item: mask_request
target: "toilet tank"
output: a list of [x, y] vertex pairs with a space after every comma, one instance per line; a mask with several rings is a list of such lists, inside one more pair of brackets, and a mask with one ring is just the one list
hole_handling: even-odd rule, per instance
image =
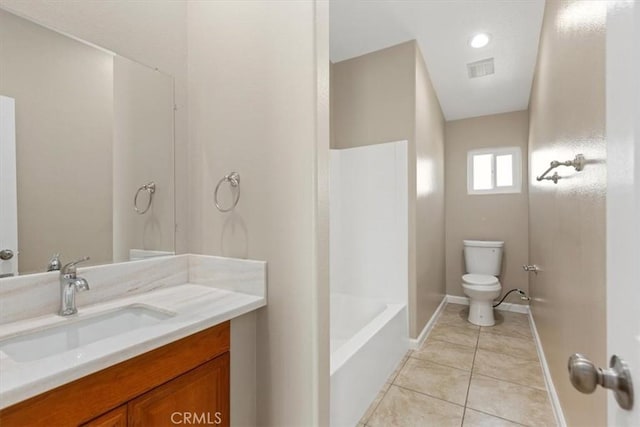
[[497, 276], [500, 274], [504, 242], [500, 241], [488, 241], [464, 240], [464, 253], [466, 272], [470, 274], [483, 274]]

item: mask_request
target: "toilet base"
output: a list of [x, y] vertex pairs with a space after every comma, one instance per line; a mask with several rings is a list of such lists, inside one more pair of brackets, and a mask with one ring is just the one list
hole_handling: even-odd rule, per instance
[[485, 301], [479, 300], [475, 300], [471, 299], [470, 302], [468, 321], [473, 324], [480, 326], [493, 326], [495, 323], [493, 304], [492, 300]]

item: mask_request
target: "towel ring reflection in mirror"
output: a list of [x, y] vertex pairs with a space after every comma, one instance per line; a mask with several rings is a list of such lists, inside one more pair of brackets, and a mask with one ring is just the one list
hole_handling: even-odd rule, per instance
[[[237, 206], [240, 196], [240, 175], [236, 172], [231, 172], [223, 177], [217, 184], [215, 190], [214, 195], [214, 199], [216, 207], [220, 212], [228, 212], [232, 210]], [[218, 196], [219, 190], [222, 183], [228, 182], [233, 190], [235, 189], [235, 194], [233, 202], [231, 206], [227, 208], [224, 208], [219, 201]]]
[[[153, 196], [156, 190], [155, 183], [152, 181], [138, 188], [134, 197], [134, 209], [136, 213], [140, 215], [144, 214], [148, 211], [151, 206], [153, 200]], [[147, 206], [143, 209], [138, 208], [138, 197], [142, 191], [146, 191], [149, 195]]]

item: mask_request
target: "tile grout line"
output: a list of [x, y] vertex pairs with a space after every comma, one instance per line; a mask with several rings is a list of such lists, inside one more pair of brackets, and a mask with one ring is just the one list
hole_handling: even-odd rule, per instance
[[393, 378], [389, 377], [386, 379], [390, 379], [392, 380], [388, 383], [393, 385], [400, 374], [400, 373], [404, 368], [411, 357], [410, 354], [413, 351], [409, 350], [403, 357], [403, 358], [396, 368], [392, 374]]
[[434, 325], [434, 329], [439, 326], [451, 327], [456, 329], [460, 329], [479, 332], [481, 328], [480, 327], [476, 328], [471, 328], [467, 326], [460, 326], [455, 324], [447, 323], [438, 323], [441, 321], [439, 321]]
[[468, 372], [472, 372], [472, 369], [466, 370], [468, 369], [463, 369], [458, 367], [452, 366], [426, 359], [423, 359], [412, 356], [409, 356], [409, 358], [415, 359], [420, 361], [425, 362], [439, 366], [457, 370], [459, 371]]
[[[475, 331], [484, 332], [491, 335], [509, 338], [513, 338], [518, 340], [535, 342], [532, 336], [519, 335], [514, 333], [506, 332], [495, 331], [490, 329], [484, 329], [480, 328], [474, 329], [459, 325], [451, 323], [447, 323], [441, 324], [436, 323], [433, 327], [439, 326], [443, 326], [452, 327], [458, 329], [471, 330]], [[433, 338], [435, 340], [440, 341], [444, 341], [443, 339]], [[453, 344], [464, 346], [464, 344], [452, 343]], [[492, 328], [490, 327], [484, 327], [487, 328]]]
[[423, 391], [415, 390], [411, 388], [397, 384], [394, 383], [393, 386], [400, 388], [407, 391], [425, 396], [434, 399], [453, 405], [457, 406], [464, 409], [464, 405], [458, 403], [452, 402], [441, 397], [434, 396]]
[[[522, 361], [537, 363], [538, 367], [540, 368], [540, 372], [542, 372], [541, 363], [538, 357], [531, 359], [517, 355], [509, 353], [501, 353], [491, 350], [482, 348], [482, 351], [490, 353], [504, 355]], [[535, 390], [543, 391], [541, 389], [527, 384], [523, 384], [513, 381], [511, 381], [485, 374], [477, 373], [477, 375], [483, 376], [489, 378], [511, 384], [526, 387]], [[508, 338], [515, 338], [521, 340], [528, 340], [528, 338], [511, 336], [513, 335], [496, 333], [489, 330], [484, 330], [484, 332], [493, 335], [499, 335], [504, 336]], [[474, 372], [473, 368], [476, 367], [472, 365], [472, 373]], [[544, 390], [547, 390], [546, 384]], [[534, 338], [531, 338], [532, 343]], [[475, 357], [474, 359], [474, 364], [475, 366]], [[481, 327], [481, 333], [483, 330]]]
[[[474, 373], [481, 377], [489, 378], [498, 381], [527, 388], [533, 390], [542, 391], [544, 390], [527, 385], [505, 380], [487, 375], [477, 374], [475, 371], [475, 366], [478, 350], [480, 350], [479, 343], [480, 335], [484, 332], [494, 336], [501, 336], [506, 338], [519, 340], [522, 341], [531, 341], [533, 337], [518, 336], [514, 336], [514, 334], [504, 333], [489, 330], [485, 327], [480, 327], [477, 332], [478, 334], [474, 351], [474, 355], [471, 367], [471, 374], [463, 411], [462, 425], [466, 416], [467, 409], [470, 409], [492, 417], [498, 418], [516, 425], [527, 426], [516, 421], [493, 414], [488, 413], [474, 408], [468, 408], [468, 401], [471, 383]], [[506, 354], [506, 355], [522, 361], [536, 363], [540, 364], [540, 360], [537, 358], [534, 360], [529, 359], [510, 354]], [[454, 324], [445, 324], [448, 326], [459, 329], [468, 329], [461, 326], [457, 326]], [[461, 347], [466, 347], [458, 343], [453, 343], [442, 339], [438, 341], [443, 341], [448, 343], [457, 345]], [[483, 349], [485, 351], [496, 354], [502, 354], [497, 352]], [[446, 365], [442, 365], [436, 362], [426, 361], [442, 366], [448, 366]], [[453, 404], [453, 402], [448, 402]]]
[[[438, 326], [444, 326], [453, 328], [456, 330], [475, 331], [473, 332], [479, 334], [480, 330], [480, 328], [476, 329], [472, 329], [465, 327], [448, 324], [444, 324], [440, 325], [436, 323], [433, 328], [434, 331]], [[468, 345], [462, 344], [458, 342], [446, 341], [445, 339], [441, 338], [440, 339], [436, 338], [431, 338], [434, 340], [456, 345], [469, 348], [475, 348]]]
[[[488, 375], [476, 373], [475, 370], [471, 372], [473, 376], [474, 373], [480, 377], [488, 378], [496, 381], [514, 385], [532, 390], [545, 391], [538, 388], [532, 387], [528, 385], [517, 383], [510, 381], [498, 378]], [[494, 414], [489, 413], [475, 408], [468, 408], [473, 410], [484, 414], [493, 417], [499, 418], [514, 424], [522, 426], [527, 427], [528, 425], [517, 421]], [[481, 349], [484, 351], [495, 354], [503, 354], [513, 358], [528, 362], [536, 362], [537, 360], [538, 365], [542, 365], [538, 357], [535, 361], [510, 354], [504, 353], [499, 353], [491, 350]], [[491, 335], [501, 335], [488, 331], [484, 330]], [[512, 336], [504, 335], [508, 338], [517, 338]], [[475, 357], [474, 359], [474, 365], [471, 369], [475, 368]], [[524, 340], [527, 338], [519, 338], [520, 340]], [[466, 403], [465, 405], [465, 413], [466, 411]], [[481, 327], [481, 332], [483, 330]], [[478, 350], [480, 349], [478, 346]], [[547, 388], [545, 385], [545, 389]]]
[[471, 369], [467, 391], [465, 398], [465, 400], [463, 412], [463, 416], [461, 422], [461, 427], [464, 423], [464, 421], [466, 414], [468, 400], [473, 374], [473, 370], [479, 345], [480, 333], [483, 329], [479, 327], [478, 334], [476, 341], [476, 344], [474, 352], [473, 361], [472, 359]]
[[[475, 374], [481, 377], [488, 378], [493, 380], [510, 384], [534, 390], [547, 392], [546, 391], [546, 389], [544, 389], [538, 388], [523, 384], [514, 382], [512, 381], [506, 380], [488, 375], [475, 372]], [[474, 373], [473, 370], [472, 373]]]
[[468, 408], [476, 412], [478, 412], [491, 417], [500, 419], [519, 426], [528, 427], [526, 424], [524, 424], [496, 415], [486, 412], [478, 409], [472, 408]]
[[391, 383], [387, 389], [383, 391], [382, 396], [375, 406], [372, 410], [369, 416], [365, 421], [360, 424], [362, 424], [366, 427], [380, 405], [390, 388], [392, 384]]
[[502, 333], [489, 330], [485, 330], [484, 332], [491, 335], [504, 337], [511, 338], [523, 341], [529, 341], [533, 342], [533, 337], [514, 336], [507, 333]]
[[[394, 371], [395, 375], [389, 384], [389, 387], [386, 388], [386, 390], [382, 390], [382, 396], [375, 406], [372, 410], [368, 418], [364, 422], [360, 423], [367, 426], [370, 419], [371, 419], [382, 402], [384, 398], [390, 389], [392, 385], [395, 385], [395, 381], [411, 356], [407, 355], [412, 351], [407, 351], [407, 352], [398, 366]], [[387, 383], [385, 381], [385, 386]]]
[[470, 346], [457, 343], [456, 342], [446, 341], [442, 339], [436, 340], [437, 339], [433, 339], [433, 341], [437, 341], [442, 342], [449, 344], [457, 345], [462, 347], [466, 347], [468, 349], [473, 349], [476, 347], [472, 347]]
[[524, 357], [518, 356], [511, 353], [499, 352], [492, 350], [484, 348], [481, 349], [481, 350], [495, 354], [497, 354], [507, 356], [524, 361], [531, 362], [536, 362], [540, 365], [540, 361], [539, 358], [531, 359]]
[[[517, 355], [513, 353], [504, 351], [502, 352], [495, 351], [490, 349], [482, 348], [483, 351], [491, 352], [491, 353], [504, 355], [518, 359], [533, 362], [537, 362], [541, 365], [541, 362], [537, 354], [535, 358], [530, 358], [523, 356], [519, 354]], [[535, 347], [535, 341], [524, 338], [515, 337], [513, 336], [494, 333], [490, 331], [480, 331], [492, 336], [516, 340], [521, 341], [529, 341]]]
[[[475, 370], [475, 365], [480, 348], [478, 343], [483, 332], [496, 336], [519, 340], [531, 340], [532, 338], [491, 331], [483, 327], [473, 329], [448, 323], [441, 323], [447, 305], [446, 304], [438, 320], [434, 323], [433, 328], [445, 326], [453, 328], [452, 332], [458, 331], [462, 329], [475, 331], [476, 335], [475, 346], [473, 347], [455, 342], [447, 341], [447, 335], [443, 334], [445, 338], [426, 337], [432, 341], [436, 341], [469, 350], [473, 348], [473, 356], [470, 371], [430, 360], [417, 357], [413, 354], [416, 350], [407, 352], [398, 366], [394, 376], [390, 376], [391, 381], [387, 380], [388, 387], [382, 391], [380, 399], [371, 411], [370, 416], [365, 420], [359, 421], [366, 427], [371, 427], [370, 422], [379, 408], [392, 386], [452, 405], [462, 409], [461, 427], [465, 421], [467, 409], [517, 425], [527, 427], [525, 424], [477, 409], [468, 407], [468, 403], [473, 374], [493, 380], [526, 388], [531, 390], [544, 391], [535, 387], [494, 377], [490, 375], [478, 374]], [[434, 365], [468, 373], [469, 379], [464, 404], [456, 403], [441, 397], [433, 396], [427, 392], [416, 390], [397, 383], [401, 372], [407, 365], [410, 359], [414, 359]], [[539, 359], [533, 360], [506, 353], [504, 354], [520, 361], [542, 364]], [[503, 354], [496, 351], [481, 349], [484, 351], [495, 354]], [[426, 344], [426, 338], [420, 349]]]
[[[503, 336], [525, 340], [533, 340], [533, 335], [526, 335], [526, 333], [520, 333], [507, 331], [503, 331], [497, 330], [492, 327], [481, 327], [473, 328], [467, 325], [463, 326], [456, 323], [452, 321], [448, 321], [445, 323], [436, 323], [433, 327], [440, 326], [446, 326], [455, 328], [460, 329], [472, 330], [477, 331], [481, 331], [485, 328], [484, 332], [489, 334]], [[518, 326], [525, 329], [525, 326]], [[464, 321], [463, 318], [459, 320]]]
[[[435, 341], [440, 343], [444, 343], [457, 346], [466, 348], [470, 349], [474, 347], [472, 347], [467, 345], [463, 345], [458, 343], [452, 343], [448, 341], [446, 341], [442, 339], [434, 338], [430, 338], [432, 339], [427, 340], [432, 342]], [[413, 352], [417, 352], [419, 350], [413, 350]], [[425, 341], [425, 345], [427, 342], [428, 341]]]

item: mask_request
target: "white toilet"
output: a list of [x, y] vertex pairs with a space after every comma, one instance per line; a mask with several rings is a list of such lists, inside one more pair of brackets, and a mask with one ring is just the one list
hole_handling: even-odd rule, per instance
[[501, 293], [501, 285], [497, 277], [500, 274], [504, 241], [486, 241], [464, 240], [464, 255], [467, 274], [462, 276], [462, 285], [464, 292], [470, 299], [469, 322], [481, 326], [493, 326], [495, 323], [493, 309], [493, 300], [499, 297]]

